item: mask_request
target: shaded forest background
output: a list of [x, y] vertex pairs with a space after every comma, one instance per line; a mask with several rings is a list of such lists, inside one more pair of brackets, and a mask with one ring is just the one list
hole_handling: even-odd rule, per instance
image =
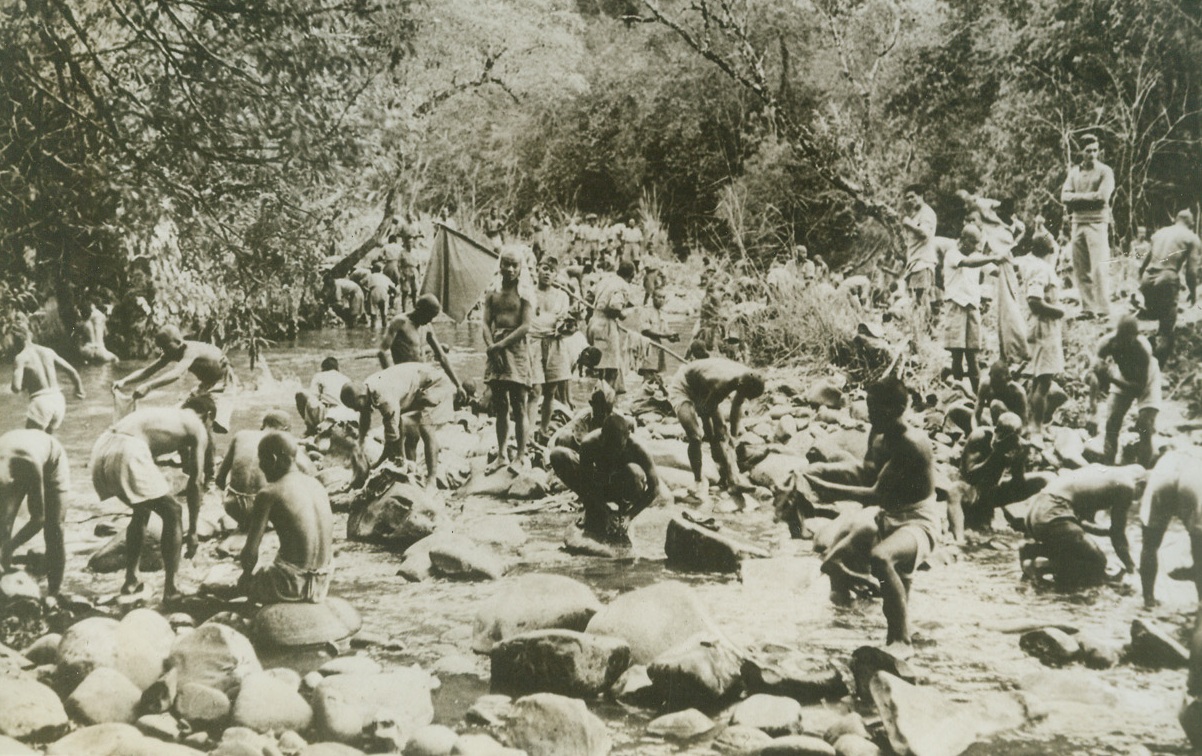
[[574, 213], [654, 213], [676, 246], [764, 261], [782, 247], [803, 243], [845, 269], [892, 263], [900, 188], [914, 181], [926, 184], [944, 236], [957, 234], [963, 210], [953, 193], [960, 188], [998, 198], [1024, 216], [1042, 213], [1055, 231], [1063, 217], [1057, 194], [1078, 136], [1096, 133], [1117, 178], [1114, 232], [1124, 238], [1137, 224], [1158, 227], [1202, 196], [1202, 8], [1195, 0], [505, 0], [27, 0], [0, 4], [0, 332], [50, 300], [70, 334], [92, 299], [114, 304], [112, 345], [119, 354], [136, 353], [157, 326], [173, 321], [233, 348], [293, 334], [320, 293], [320, 260], [364, 245], [363, 216], [454, 207], [462, 218], [496, 206], [520, 225], [539, 206], [560, 222]]

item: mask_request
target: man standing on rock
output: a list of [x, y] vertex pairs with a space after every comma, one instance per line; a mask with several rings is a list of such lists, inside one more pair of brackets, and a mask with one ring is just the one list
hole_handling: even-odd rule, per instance
[[[319, 481], [296, 469], [297, 446], [288, 434], [270, 430], [259, 442], [257, 448], [260, 467], [267, 483], [256, 496], [247, 539], [240, 558], [243, 573], [239, 584], [251, 601], [261, 604], [288, 602], [320, 603], [327, 597], [333, 569], [332, 560], [333, 517], [326, 490]], [[257, 570], [261, 540], [270, 522], [279, 537], [279, 551], [272, 565]]]
[[850, 499], [878, 507], [875, 539], [849, 537], [828, 551], [823, 567], [824, 572], [836, 571], [852, 582], [863, 583], [868, 577], [848, 570], [847, 562], [864, 561], [864, 554], [854, 552], [867, 543], [873, 544], [867, 558], [871, 573], [879, 582], [888, 629], [886, 641], [890, 651], [899, 656], [910, 655], [912, 636], [908, 605], [912, 576], [938, 542], [942, 531], [942, 514], [935, 495], [935, 470], [930, 441], [924, 433], [908, 424], [904, 418], [908, 397], [904, 383], [890, 375], [868, 387], [867, 400], [870, 424], [869, 443], [859, 485], [833, 483], [806, 473], [805, 478], [818, 495], [839, 499]]
[[924, 190], [921, 185], [913, 184], [904, 189], [904, 202], [907, 215], [902, 221], [906, 242], [906, 258], [903, 278], [912, 301], [925, 320], [931, 315], [933, 295], [936, 289], [936, 268], [939, 263], [934, 243], [937, 221], [936, 214], [924, 200]]
[[571, 320], [569, 295], [555, 284], [554, 279], [558, 270], [558, 258], [547, 254], [539, 263], [535, 306], [530, 334], [534, 353], [532, 357], [532, 387], [541, 387], [542, 400], [538, 433], [545, 443], [551, 418], [553, 401], [557, 399], [570, 406], [569, 388], [571, 373], [571, 357], [563, 339], [566, 327]]
[[[212, 453], [207, 425], [216, 410], [212, 398], [208, 395], [189, 398], [182, 408], [144, 408], [129, 414], [101, 435], [92, 449], [90, 464], [94, 488], [101, 500], [116, 496], [134, 511], [126, 535], [126, 580], [121, 590], [123, 594], [135, 593], [142, 588], [137, 575], [146, 523], [152, 511], [163, 521], [161, 546], [165, 575], [164, 602], [179, 596], [175, 583], [181, 552], [181, 540], [187, 544], [186, 556], [191, 559], [197, 548], [196, 530], [202, 490], [211, 476]], [[156, 464], [156, 457], [179, 453], [188, 479], [186, 491], [189, 519], [187, 537], [183, 538], [180, 506], [171, 494], [172, 488]]]
[[600, 430], [591, 432], [582, 442], [579, 457], [580, 462], [574, 477], [563, 481], [581, 498], [584, 511], [581, 527], [586, 535], [597, 540], [623, 543], [628, 541], [626, 530], [629, 522], [659, 495], [659, 482], [655, 466], [648, 452], [632, 437], [633, 422], [621, 416], [612, 414], [605, 419]]
[[[702, 442], [709, 438], [712, 457], [719, 470], [719, 486], [737, 491], [748, 491], [752, 487], [737, 471], [729, 439], [738, 436], [743, 406], [746, 400], [757, 398], [763, 394], [765, 387], [763, 379], [759, 373], [741, 364], [725, 358], [718, 357], [698, 360], [682, 365], [667, 387], [668, 399], [685, 432], [688, 443], [688, 455], [698, 498], [706, 498], [706, 487], [702, 473]], [[720, 410], [720, 403], [732, 393], [728, 434]]]
[[1074, 276], [1083, 306], [1082, 317], [1109, 318], [1110, 310], [1108, 283], [1108, 268], [1110, 257], [1108, 229], [1110, 218], [1109, 202], [1116, 185], [1112, 169], [1098, 160], [1100, 148], [1097, 138], [1091, 135], [1083, 138], [1082, 161], [1076, 166], [1070, 167], [1060, 198], [1070, 213], [1072, 222], [1070, 248]]
[[[1060, 475], [1030, 499], [1025, 518], [1025, 530], [1033, 541], [1020, 548], [1019, 557], [1025, 574], [1051, 573], [1058, 585], [1069, 588], [1086, 587], [1101, 584], [1106, 578], [1106, 556], [1086, 534], [1108, 536], [1126, 573], [1134, 573], [1135, 569], [1126, 534], [1127, 515], [1132, 503], [1140, 498], [1148, 479], [1148, 471], [1139, 465], [1116, 467], [1092, 465]], [[1109, 525], [1101, 528], [1092, 522], [1100, 511], [1109, 514]], [[1047, 558], [1046, 567], [1035, 564], [1037, 558]]]
[[[235, 433], [217, 474], [216, 481], [218, 488], [224, 491], [223, 505], [226, 512], [238, 525], [238, 529], [243, 532], [248, 529], [256, 495], [266, 483], [259, 465], [258, 444], [270, 431], [289, 432], [290, 424], [288, 416], [281, 411], [273, 410], [265, 413], [260, 430], [245, 430]], [[297, 467], [307, 474], [314, 474], [314, 468], [307, 455], [300, 451], [296, 458]]]
[[520, 255], [512, 249], [502, 253], [500, 261], [501, 290], [489, 292], [484, 299], [483, 320], [483, 337], [488, 350], [484, 379], [491, 388], [498, 446], [497, 467], [503, 466], [511, 462], [507, 448], [511, 410], [517, 442], [516, 461], [524, 461], [527, 444], [527, 413], [526, 404], [530, 383], [530, 362], [526, 336], [532, 321], [533, 305], [518, 289], [522, 263]]
[[[55, 596], [59, 593], [65, 569], [64, 517], [66, 500], [71, 490], [68, 460], [61, 444], [54, 437], [43, 431], [35, 429], [12, 430], [0, 437], [0, 574], [7, 573], [11, 567], [13, 552], [40, 531], [44, 533], [47, 563], [48, 595]], [[11, 532], [23, 501], [28, 503], [29, 520], [14, 536]]]
[[34, 343], [28, 326], [19, 326], [14, 335], [19, 351], [14, 359], [14, 369], [11, 386], [13, 393], [28, 392], [30, 399], [26, 415], [26, 428], [42, 430], [51, 434], [60, 426], [65, 416], [66, 402], [58, 382], [57, 368], [64, 370], [75, 386], [77, 398], [86, 398], [79, 372], [51, 349]]
[[982, 233], [976, 225], [968, 224], [962, 230], [958, 245], [946, 250], [943, 263], [945, 333], [944, 344], [951, 354], [953, 376], [958, 382], [967, 376], [974, 392], [979, 389], [979, 369], [977, 363], [977, 353], [981, 347], [981, 268], [987, 265], [1002, 262], [1009, 254], [987, 255], [982, 252]]
[[[200, 385], [191, 393], [192, 397], [209, 396], [217, 407], [212, 426], [221, 434], [228, 431], [233, 409], [232, 393], [236, 390], [237, 381], [228, 358], [220, 348], [205, 342], [185, 340], [177, 327], [165, 326], [155, 335], [155, 342], [162, 353], [158, 360], [114, 383], [114, 389], [123, 390], [130, 383], [137, 384], [131, 393], [134, 400], [141, 399], [154, 389], [170, 384], [190, 371], [198, 380]], [[146, 380], [168, 366], [173, 365], [169, 370], [153, 380]]]
[[402, 416], [408, 415], [405, 422], [413, 422], [424, 446], [426, 467], [426, 490], [433, 491], [437, 484], [439, 447], [436, 432], [453, 418], [456, 389], [444, 372], [427, 363], [407, 362], [386, 368], [368, 377], [361, 386], [351, 382], [343, 387], [341, 397], [344, 404], [359, 413], [359, 444], [367, 438], [373, 409], [378, 410], [383, 420], [385, 444], [382, 456], [375, 465], [388, 458], [399, 462], [406, 458], [405, 439]]
[[[1159, 364], [1148, 341], [1138, 333], [1138, 325], [1133, 315], [1127, 314], [1121, 316], [1114, 331], [1104, 337], [1097, 351], [1093, 372], [1109, 383], [1110, 393], [1103, 448], [1103, 462], [1115, 465], [1119, 450], [1119, 438], [1126, 415], [1133, 403], [1137, 406], [1136, 430], [1139, 435], [1136, 460], [1145, 467], [1151, 467], [1156, 420], [1161, 402], [1161, 377]], [[1117, 373], [1105, 369], [1107, 359], [1117, 368]]]
[[1144, 316], [1159, 321], [1155, 352], [1158, 361], [1164, 363], [1172, 353], [1177, 315], [1178, 291], [1181, 285], [1181, 273], [1183, 269], [1191, 306], [1196, 303], [1196, 278], [1194, 257], [1202, 250], [1202, 242], [1192, 229], [1193, 215], [1187, 208], [1177, 214], [1175, 223], [1159, 230], [1152, 236], [1150, 246], [1139, 267], [1140, 291], [1144, 301]]

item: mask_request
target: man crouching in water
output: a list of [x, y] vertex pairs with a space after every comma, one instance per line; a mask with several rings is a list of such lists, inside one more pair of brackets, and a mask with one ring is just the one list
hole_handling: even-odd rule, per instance
[[[243, 571], [239, 587], [253, 602], [264, 604], [287, 602], [321, 603], [327, 595], [332, 575], [332, 550], [333, 518], [326, 490], [316, 479], [299, 471], [295, 465], [296, 445], [289, 435], [276, 431], [265, 433], [258, 445], [259, 463], [267, 483], [256, 495], [247, 538], [240, 560]], [[257, 570], [260, 544], [269, 522], [274, 527], [279, 537], [279, 551], [273, 564]]]
[[837, 573], [851, 580], [864, 581], [867, 577], [850, 569], [846, 563], [865, 560], [862, 549], [872, 544], [867, 559], [871, 575], [879, 581], [887, 627], [887, 642], [890, 652], [903, 656], [911, 653], [911, 632], [908, 603], [913, 574], [938, 542], [942, 529], [942, 517], [935, 497], [933, 459], [929, 440], [925, 434], [904, 421], [908, 398], [904, 383], [893, 377], [887, 377], [867, 388], [867, 399], [870, 424], [869, 444], [859, 485], [839, 484], [806, 473], [806, 479], [818, 495], [855, 500], [881, 509], [875, 520], [876, 536], [867, 540], [854, 532], [841, 539], [828, 553], [822, 569], [829, 574]]

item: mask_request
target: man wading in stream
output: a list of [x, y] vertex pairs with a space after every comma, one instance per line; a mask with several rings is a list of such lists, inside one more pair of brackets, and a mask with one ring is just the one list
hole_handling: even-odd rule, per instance
[[[868, 576], [855, 571], [847, 565], [867, 560], [871, 574], [879, 583], [888, 628], [886, 642], [891, 653], [902, 656], [910, 655], [912, 638], [908, 602], [913, 574], [931, 552], [941, 536], [942, 518], [934, 488], [935, 470], [930, 441], [925, 433], [908, 425], [903, 417], [909, 400], [904, 384], [894, 377], [887, 377], [867, 388], [867, 400], [870, 425], [869, 443], [859, 486], [830, 482], [809, 474], [805, 476], [816, 494], [835, 499], [850, 499], [881, 508], [875, 519], [875, 537], [865, 541], [861, 533], [849, 533], [828, 551], [823, 566], [823, 571], [846, 582], [870, 583]], [[871, 544], [871, 551], [866, 555], [860, 552], [866, 544]]]

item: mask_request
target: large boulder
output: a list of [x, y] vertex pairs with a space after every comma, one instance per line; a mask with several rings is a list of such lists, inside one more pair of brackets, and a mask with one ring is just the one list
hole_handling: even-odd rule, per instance
[[501, 642], [491, 652], [491, 675], [494, 688], [512, 693], [549, 692], [578, 697], [596, 696], [613, 684], [630, 663], [630, 647], [621, 639], [567, 630], [550, 629], [533, 631], [512, 637]]
[[[99, 573], [113, 573], [122, 571], [127, 567], [126, 550], [126, 529], [122, 529], [97, 550], [88, 560], [88, 570]], [[163, 567], [160, 542], [161, 538], [161, 521], [156, 517], [150, 517], [145, 528], [139, 569], [143, 571], [159, 571]]]
[[674, 740], [690, 740], [711, 731], [716, 725], [711, 719], [701, 712], [695, 709], [688, 709], [683, 711], [673, 712], [659, 717], [649, 723], [647, 727], [647, 734]]
[[308, 728], [313, 717], [313, 710], [305, 699], [297, 692], [296, 688], [282, 681], [270, 672], [254, 672], [243, 678], [233, 709], [233, 720], [236, 724], [261, 732], [292, 730], [302, 731]]
[[347, 534], [350, 539], [370, 542], [401, 550], [432, 534], [438, 527], [447, 521], [447, 512], [443, 505], [422, 489], [410, 483], [397, 481], [377, 498], [357, 502], [352, 506], [347, 523]]
[[113, 723], [85, 727], [75, 731], [50, 745], [47, 750], [47, 756], [123, 756], [134, 751], [145, 737], [136, 728], [128, 724]]
[[815, 670], [810, 662], [797, 651], [786, 651], [782, 653], [761, 653], [745, 658], [742, 669], [742, 676], [746, 689], [751, 693], [767, 693], [791, 698], [803, 704], [815, 704], [825, 700], [836, 700], [848, 694], [848, 689], [841, 673], [833, 667]]
[[378, 674], [353, 674], [335, 675], [324, 679], [313, 693], [314, 727], [324, 738], [343, 743], [356, 741], [366, 733], [378, 722], [392, 722], [403, 739], [407, 739], [416, 729], [433, 722], [434, 710], [430, 693], [433, 683], [429, 675], [416, 665]]
[[59, 662], [56, 671], [56, 686], [67, 694], [97, 667], [113, 667], [117, 652], [117, 620], [105, 617], [88, 617], [70, 626], [64, 633], [58, 649]]
[[429, 551], [432, 573], [438, 576], [455, 580], [496, 580], [503, 576], [509, 566], [493, 548], [465, 537], [450, 537], [435, 544]]
[[853, 652], [849, 664], [855, 687], [855, 693], [862, 700], [869, 700], [870, 683], [877, 673], [882, 671], [910, 683], [916, 682], [916, 675], [905, 660], [899, 659], [886, 651], [872, 646], [861, 646]]
[[49, 633], [39, 638], [23, 650], [20, 654], [36, 665], [56, 665], [58, 661], [58, 649], [62, 639], [61, 635], [57, 633]]
[[1076, 659], [1080, 652], [1080, 644], [1074, 637], [1055, 627], [1049, 627], [1028, 631], [1022, 635], [1019, 642], [1020, 648], [1026, 653], [1034, 657], [1047, 666], [1059, 667], [1070, 663]]
[[589, 622], [586, 632], [622, 638], [630, 645], [633, 663], [648, 664], [661, 654], [679, 645], [699, 633], [718, 634], [717, 628], [690, 588], [678, 582], [666, 581], [619, 595], [599, 611]]
[[66, 708], [74, 719], [89, 725], [112, 723], [133, 723], [137, 717], [137, 711], [141, 696], [141, 690], [120, 672], [107, 667], [97, 667], [74, 690], [66, 701]]
[[1013, 694], [999, 693], [984, 696], [967, 704], [954, 703], [933, 689], [913, 685], [887, 672], [878, 672], [870, 683], [871, 696], [878, 708], [890, 745], [897, 754], [919, 756], [957, 756], [979, 739], [1024, 725], [1027, 717], [1026, 705]]
[[742, 660], [737, 650], [725, 639], [705, 634], [698, 634], [675, 648], [661, 654], [648, 667], [648, 674], [652, 681], [656, 695], [672, 710], [694, 707], [705, 708], [726, 700], [740, 690]]
[[171, 653], [171, 664], [179, 688], [191, 683], [198, 683], [218, 690], [228, 695], [240, 685], [242, 679], [253, 672], [260, 672], [262, 668], [249, 639], [231, 627], [214, 621], [209, 621], [178, 639]]
[[5, 756], [38, 756], [39, 752], [28, 747], [16, 740], [5, 736], [0, 736], [0, 754], [5, 754]]
[[116, 652], [113, 666], [141, 690], [145, 690], [163, 674], [176, 639], [176, 635], [167, 619], [157, 612], [149, 609], [135, 609], [124, 616], [116, 628]]
[[356, 634], [362, 625], [362, 619], [358, 611], [346, 601], [338, 597], [330, 596], [320, 603], [290, 602], [267, 605], [256, 614], [252, 624], [251, 635], [258, 646], [265, 648], [290, 648], [335, 643]]
[[56, 672], [57, 681], [63, 691], [69, 692], [93, 670], [99, 667], [111, 668], [121, 673], [141, 691], [146, 689], [159, 679], [165, 670], [176, 636], [169, 622], [161, 614], [149, 609], [135, 609], [127, 614], [120, 622], [106, 617], [90, 617], [76, 623], [66, 630], [58, 647], [59, 666]]
[[769, 557], [768, 553], [760, 548], [734, 538], [715, 529], [691, 522], [678, 515], [668, 525], [664, 548], [669, 566], [690, 571], [737, 572], [744, 557]]
[[765, 694], [755, 694], [733, 706], [731, 713], [731, 724], [754, 727], [774, 736], [800, 734], [802, 730], [802, 707], [795, 699]]
[[403, 756], [451, 756], [459, 735], [453, 730], [443, 725], [431, 724], [418, 728], [413, 734], [403, 750]]
[[223, 722], [231, 714], [232, 706], [230, 698], [222, 691], [200, 683], [185, 683], [179, 687], [174, 703], [175, 712], [182, 719], [192, 724], [196, 729]]
[[1189, 651], [1166, 631], [1150, 620], [1137, 619], [1132, 621], [1131, 632], [1131, 641], [1127, 656], [1133, 663], [1152, 668], [1184, 668], [1189, 662]]
[[472, 648], [479, 653], [488, 653], [499, 642], [515, 635], [529, 631], [553, 628], [584, 631], [592, 617], [602, 608], [591, 588], [578, 581], [562, 575], [544, 574], [528, 574], [502, 582], [490, 597], [479, 606], [474, 622]]
[[68, 717], [57, 695], [48, 687], [34, 680], [22, 678], [0, 677], [0, 735], [18, 739], [45, 739], [55, 736], [68, 727]]
[[538, 693], [518, 699], [514, 704], [512, 714], [503, 731], [504, 740], [512, 747], [523, 750], [530, 756], [559, 756], [566, 753], [575, 756], [605, 756], [612, 748], [612, 740], [603, 722], [588, 710], [582, 700], [547, 693]]

